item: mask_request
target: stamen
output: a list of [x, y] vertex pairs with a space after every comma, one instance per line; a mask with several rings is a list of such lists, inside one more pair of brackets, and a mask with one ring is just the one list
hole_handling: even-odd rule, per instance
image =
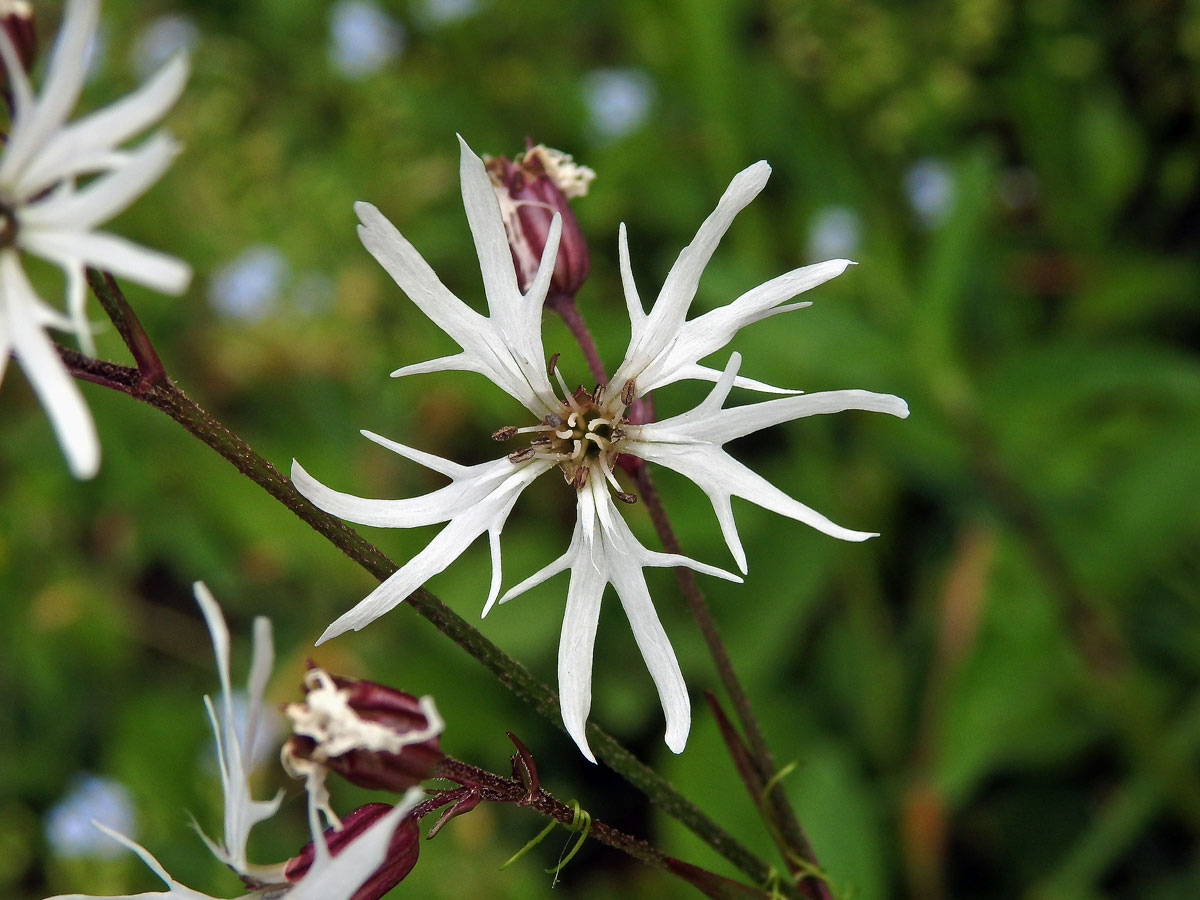
[[591, 400], [594, 405], [599, 405], [601, 396], [606, 388], [606, 385], [602, 383], [597, 383], [591, 395]]
[[637, 502], [637, 498], [635, 494], [616, 491], [615, 493], [615, 497], [622, 502], [628, 504], [633, 504]]
[[590, 475], [590, 468], [585, 465], [577, 469], [570, 481], [571, 486], [580, 491], [587, 483]]
[[559, 353], [555, 353], [548, 359], [547, 369], [547, 373], [549, 376], [553, 376], [557, 374], [557, 361], [561, 354]]
[[533, 426], [526, 426], [514, 429], [516, 434], [522, 434], [547, 431], [552, 430], [553, 426], [547, 425], [535, 425]]
[[633, 379], [628, 379], [624, 385], [621, 392], [620, 397], [622, 404], [627, 407], [632, 403], [636, 391], [635, 384]]
[[627, 434], [623, 429], [618, 428], [614, 428], [610, 435], [611, 442], [615, 444], [621, 441]]
[[533, 457], [535, 453], [535, 448], [531, 446], [514, 451], [508, 455], [509, 462], [516, 464], [527, 461]]
[[496, 442], [503, 442], [510, 439], [523, 430], [529, 429], [519, 429], [514, 426], [505, 426], [495, 431], [491, 436]]
[[543, 420], [545, 424], [552, 427], [556, 427], [562, 424], [562, 418], [556, 414], [552, 413], [546, 416]]
[[[568, 389], [564, 379], [558, 370], [554, 369], [553, 374], [556, 379], [568, 405], [573, 411], [580, 411], [581, 408], [573, 395]], [[558, 358], [556, 353], [555, 358]]]

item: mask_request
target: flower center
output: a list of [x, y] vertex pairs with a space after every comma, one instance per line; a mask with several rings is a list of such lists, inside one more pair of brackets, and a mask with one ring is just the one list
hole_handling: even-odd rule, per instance
[[0, 250], [15, 245], [18, 232], [18, 222], [14, 210], [6, 205], [0, 203]]
[[551, 370], [559, 379], [565, 399], [559, 411], [546, 415], [539, 424], [520, 428], [511, 425], [498, 430], [491, 436], [498, 441], [505, 441], [522, 434], [532, 434], [528, 445], [509, 454], [508, 459], [515, 464], [535, 458], [553, 459], [558, 465], [566, 481], [578, 490], [582, 489], [593, 475], [606, 478], [612, 485], [617, 498], [628, 503], [636, 502], [634, 495], [621, 491], [612, 471], [620, 452], [619, 445], [626, 436], [626, 411], [635, 396], [635, 387], [632, 381], [628, 382], [620, 393], [605, 400], [606, 386], [600, 383], [590, 394], [581, 386], [570, 393], [551, 363]]

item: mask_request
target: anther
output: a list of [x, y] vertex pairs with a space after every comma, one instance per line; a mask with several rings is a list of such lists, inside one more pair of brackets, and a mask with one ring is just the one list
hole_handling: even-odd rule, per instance
[[535, 447], [529, 446], [518, 450], [514, 451], [507, 456], [510, 462], [515, 464], [524, 462], [532, 458], [535, 453]]
[[621, 401], [623, 405], [628, 406], [632, 403], [635, 393], [635, 384], [633, 379], [628, 379], [623, 387], [620, 396]]
[[614, 494], [617, 499], [622, 502], [628, 504], [633, 504], [637, 502], [637, 498], [635, 494], [618, 491], [615, 491]]
[[531, 440], [529, 445], [532, 447], [539, 447], [549, 445], [551, 441], [549, 437], [543, 434]]
[[602, 383], [597, 383], [591, 396], [592, 404], [599, 405], [601, 396], [606, 388], [606, 385]]
[[590, 468], [586, 466], [580, 466], [576, 471], [570, 482], [571, 486], [580, 491], [587, 483], [590, 473]]
[[552, 413], [546, 416], [543, 420], [545, 424], [552, 427], [556, 427], [562, 424], [562, 418], [556, 414]]
[[509, 440], [517, 434], [518, 430], [516, 426], [505, 426], [495, 431], [491, 436], [496, 442], [503, 442]]
[[615, 444], [622, 440], [626, 436], [626, 432], [622, 429], [618, 428], [614, 428], [611, 432], [609, 438], [610, 442]]
[[547, 374], [551, 377], [555, 375], [556, 371], [556, 366], [560, 353], [554, 353], [549, 359], [547, 366]]

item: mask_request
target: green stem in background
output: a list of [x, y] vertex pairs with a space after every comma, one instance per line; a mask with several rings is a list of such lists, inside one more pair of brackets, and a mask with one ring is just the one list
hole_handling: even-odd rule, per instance
[[[748, 753], [756, 770], [757, 783], [768, 786], [765, 805], [751, 788], [752, 797], [766, 824], [803, 896], [816, 900], [830, 900], [830, 893], [823, 879], [805, 873], [819, 870], [815, 853], [778, 780], [776, 765], [705, 600], [691, 569], [679, 565], [674, 571], [689, 610], [702, 635], [719, 677], [733, 705], [737, 718], [749, 741]], [[571, 294], [554, 294], [546, 302], [546, 306], [560, 316], [579, 344], [597, 384], [607, 382], [608, 378], [589, 330]], [[643, 463], [634, 468], [633, 477], [657, 534], [666, 552], [679, 555], [683, 552], [651, 477], [648, 466]]]
[[1173, 756], [1163, 745], [1160, 736], [1169, 733], [1160, 712], [1147, 702], [1148, 693], [1138, 679], [1127, 642], [1102, 599], [1089, 592], [1078, 579], [1065, 551], [1038, 506], [1038, 502], [1006, 466], [996, 449], [998, 442], [969, 411], [951, 411], [951, 418], [972, 454], [971, 461], [984, 492], [1026, 546], [1031, 559], [1059, 605], [1065, 629], [1077, 647], [1091, 677], [1094, 689], [1109, 710], [1132, 757], [1159, 779], [1176, 809], [1186, 818], [1193, 832], [1200, 832], [1200, 777], [1189, 763]]
[[[266, 491], [373, 576], [382, 581], [398, 570], [396, 564], [342, 521], [322, 511], [297, 492], [291, 482], [241, 438], [191, 400], [164, 375], [155, 384], [140, 370], [96, 360], [63, 347], [59, 352], [72, 375], [131, 395], [168, 415]], [[671, 815], [758, 884], [765, 884], [770, 876], [770, 868], [596, 724], [587, 725], [588, 742], [598, 757], [664, 812]], [[557, 694], [423, 587], [408, 597], [403, 605], [413, 609], [491, 671], [508, 688], [561, 730], [563, 728]], [[91, 281], [106, 310], [115, 310], [123, 338], [128, 334], [131, 345], [150, 344], [135, 317], [124, 315], [129, 309], [111, 276]]]

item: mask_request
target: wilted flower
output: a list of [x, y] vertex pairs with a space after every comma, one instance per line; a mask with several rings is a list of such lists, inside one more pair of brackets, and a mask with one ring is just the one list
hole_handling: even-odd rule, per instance
[[319, 668], [313, 668], [305, 675], [305, 701], [289, 704], [286, 711], [295, 733], [283, 747], [282, 758], [285, 769], [295, 777], [322, 779], [327, 769], [362, 787], [399, 792], [416, 785], [429, 776], [442, 757], [438, 739], [444, 725], [430, 697], [420, 698], [374, 682], [333, 676]]
[[[726, 442], [796, 418], [857, 408], [906, 417], [908, 408], [898, 397], [854, 390], [791, 396], [727, 409], [723, 406], [734, 385], [783, 394], [792, 393], [737, 376], [740, 358], [735, 352], [722, 372], [701, 364], [702, 359], [723, 348], [744, 325], [809, 304], [785, 301], [843, 272], [850, 261], [835, 260], [794, 270], [750, 290], [727, 305], [686, 320], [702, 270], [733, 219], [763, 188], [771, 169], [760, 161], [737, 175], [693, 240], [675, 262], [650, 313], [644, 311], [632, 277], [625, 228], [620, 229], [620, 262], [632, 332], [625, 358], [608, 384], [570, 390], [552, 361], [546, 365], [540, 328], [542, 306], [554, 269], [562, 218], [552, 218], [537, 274], [523, 294], [512, 267], [502, 216], [482, 163], [463, 142], [461, 160], [462, 193], [483, 276], [489, 316], [478, 314], [445, 288], [417, 252], [373, 205], [357, 203], [360, 239], [413, 301], [463, 349], [459, 354], [401, 368], [394, 376], [455, 369], [482, 373], [528, 409], [533, 424], [502, 427], [492, 436], [501, 441], [523, 435], [530, 443], [495, 461], [465, 467], [364, 431], [366, 437], [451, 479], [451, 484], [422, 497], [398, 500], [365, 499], [330, 490], [294, 462], [291, 477], [300, 491], [323, 510], [361, 524], [398, 528], [448, 523], [430, 544], [325, 631], [321, 641], [371, 622], [447, 566], [481, 534], [488, 534], [492, 557], [492, 582], [483, 613], [559, 572], [571, 570], [558, 662], [561, 706], [567, 730], [588, 758], [593, 758], [583, 733], [591, 696], [592, 653], [602, 594], [609, 583], [616, 589], [665, 709], [667, 746], [681, 752], [690, 727], [690, 705], [678, 663], [653, 606], [642, 569], [647, 566], [683, 566], [735, 581], [738, 576], [678, 555], [654, 552], [641, 545], [619, 513], [613, 501], [633, 502], [616, 480], [613, 467], [621, 453], [658, 463], [688, 476], [708, 495], [730, 551], [742, 572], [747, 562], [732, 516], [731, 497], [740, 497], [842, 539], [860, 541], [874, 534], [843, 528], [779, 490], [721, 449]], [[563, 556], [501, 596], [500, 534], [518, 495], [539, 475], [557, 467], [577, 494], [577, 520], [569, 548]], [[640, 424], [630, 420], [631, 404], [651, 390], [685, 379], [707, 379], [717, 384], [696, 408], [664, 421]]]
[[[84, 479], [95, 474], [99, 463], [99, 445], [90, 412], [44, 329], [51, 328], [73, 332], [87, 352], [92, 352], [92, 340], [85, 314], [85, 267], [94, 266], [168, 293], [181, 293], [190, 279], [190, 269], [180, 261], [95, 228], [125, 209], [160, 177], [179, 149], [166, 133], [157, 133], [132, 150], [121, 149], [122, 144], [160, 119], [180, 95], [187, 76], [186, 58], [177, 55], [137, 91], [115, 103], [69, 124], [66, 120], [79, 95], [85, 75], [85, 52], [98, 24], [98, 0], [69, 0], [40, 95], [35, 97], [8, 29], [0, 29], [0, 51], [8, 77], [13, 106], [11, 127], [0, 160], [0, 380], [10, 352], [15, 353], [48, 414], [73, 474]], [[39, 299], [20, 263], [23, 250], [61, 267], [67, 279], [65, 315]], [[76, 179], [92, 176], [81, 188]]]
[[[238, 900], [365, 900], [377, 900], [411, 870], [417, 851], [407, 843], [415, 823], [404, 819], [423, 797], [421, 789], [411, 788], [394, 808], [374, 803], [371, 809], [354, 811], [344, 819], [354, 827], [336, 836], [323, 835], [317, 813], [328, 804], [325, 797], [309, 792], [308, 815], [312, 841], [293, 859], [271, 866], [251, 865], [246, 858], [246, 841], [253, 826], [275, 814], [282, 799], [282, 792], [270, 801], [254, 801], [249, 786], [249, 761], [252, 757], [255, 724], [273, 662], [270, 620], [260, 617], [255, 620], [252, 659], [247, 685], [250, 711], [244, 735], [236, 730], [229, 666], [230, 636], [219, 606], [202, 583], [195, 584], [195, 592], [213, 642], [221, 687], [219, 710], [207, 696], [205, 700], [216, 743], [225, 806], [223, 835], [220, 844], [201, 834], [215, 856], [232, 869], [251, 890]], [[138, 855], [168, 888], [166, 892], [93, 898], [97, 900], [142, 900], [153, 897], [187, 900], [218, 900], [175, 881], [147, 849], [111, 828], [94, 822], [99, 829]], [[71, 894], [52, 900], [80, 900], [93, 895]], [[339, 831], [343, 825], [333, 816], [331, 822]]]
[[[386, 849], [383, 863], [361, 885], [349, 900], [377, 900], [407, 876], [419, 858], [420, 834], [417, 821], [410, 816], [403, 816], [393, 832]], [[331, 855], [336, 857], [359, 841], [380, 820], [395, 812], [395, 808], [385, 803], [368, 803], [342, 818], [340, 830], [332, 827], [326, 829], [323, 839]], [[305, 845], [297, 856], [292, 858], [285, 867], [284, 876], [289, 882], [302, 882], [319, 858], [318, 842], [314, 840]]]

